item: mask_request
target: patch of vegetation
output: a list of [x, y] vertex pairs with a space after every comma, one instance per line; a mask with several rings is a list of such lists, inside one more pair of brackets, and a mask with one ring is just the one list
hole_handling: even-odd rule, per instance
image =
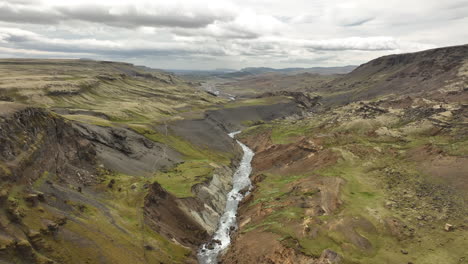
[[254, 121], [250, 120], [245, 121], [241, 122], [241, 124], [247, 127], [257, 126], [260, 125], [265, 124], [265, 121], [261, 120]]
[[186, 197], [192, 197], [193, 195], [191, 191], [192, 186], [197, 185], [195, 184], [206, 182], [211, 179], [214, 168], [209, 160], [191, 160], [185, 162], [166, 172], [160, 172], [156, 173], [155, 178], [157, 182], [161, 184], [164, 188], [176, 196], [181, 198]]
[[286, 188], [289, 183], [296, 181], [307, 176], [302, 175], [298, 175], [294, 176], [286, 175], [279, 175], [266, 173], [262, 175], [266, 178], [256, 185], [256, 195], [254, 200], [248, 204], [249, 206], [253, 206], [259, 203], [266, 203], [274, 201], [278, 201], [282, 199], [280, 198], [290, 194], [289, 192], [290, 190]]
[[114, 126], [112, 122], [108, 120], [101, 118], [93, 116], [87, 115], [63, 115], [63, 117], [69, 120], [72, 120], [84, 123], [107, 127], [111, 127]]
[[[75, 192], [74, 196], [68, 196], [69, 200], [63, 201], [66, 205], [72, 207], [72, 211], [63, 211], [59, 213], [42, 206], [30, 207], [25, 208], [23, 222], [28, 228], [38, 231], [42, 229], [47, 229], [44, 223], [54, 222], [62, 218], [64, 212], [69, 221], [59, 226], [57, 234], [41, 234], [41, 244], [34, 249], [51, 259], [63, 263], [87, 261], [89, 263], [97, 263], [103, 260], [113, 263], [140, 263], [144, 262], [159, 263], [183, 263], [190, 253], [188, 249], [176, 244], [165, 238], [147, 226], [144, 221], [142, 208], [147, 191], [145, 185], [151, 181], [142, 177], [132, 176], [107, 172], [107, 175], [103, 172], [101, 176], [102, 183], [93, 187], [85, 193], [78, 194], [74, 189], [61, 189], [61, 192]], [[63, 198], [59, 196], [53, 201], [52, 196], [47, 196], [47, 202], [60, 203]], [[94, 190], [100, 192], [99, 199], [87, 195]], [[108, 183], [112, 178], [115, 183], [110, 189]], [[42, 177], [34, 186], [40, 188]]]
[[273, 143], [278, 144], [285, 144], [289, 143], [294, 142], [297, 137], [309, 135], [311, 131], [315, 124], [310, 122], [282, 122], [274, 126], [272, 130], [271, 137]]
[[246, 106], [267, 105], [277, 104], [282, 103], [286, 103], [291, 101], [291, 98], [283, 96], [273, 96], [271, 97], [266, 97], [250, 99], [231, 101], [224, 105], [224, 108], [234, 108]]
[[2, 170], [4, 175], [8, 175], [7, 176], [11, 175], [11, 170], [2, 162], [0, 162], [0, 170]]
[[[466, 153], [466, 137], [455, 136], [457, 132], [448, 132], [431, 135], [424, 133], [409, 133], [403, 138], [375, 135], [373, 131], [382, 125], [375, 120], [365, 123], [358, 123], [345, 129], [340, 128], [340, 123], [331, 123], [329, 118], [318, 117], [307, 120], [274, 122], [251, 127], [238, 137], [253, 137], [268, 130], [275, 144], [293, 143], [303, 137], [310, 138], [318, 138], [323, 148], [335, 151], [341, 158], [338, 163], [310, 172], [324, 177], [335, 177], [344, 179], [340, 197], [342, 203], [339, 209], [329, 215], [311, 217], [307, 228], [313, 229], [313, 235], [299, 232], [308, 218], [299, 204], [283, 204], [298, 195], [284, 187], [304, 178], [299, 176], [275, 175], [265, 173], [263, 180], [258, 183], [254, 192], [254, 198], [248, 206], [261, 206], [262, 211], [272, 208], [261, 220], [247, 224], [240, 232], [271, 232], [279, 235], [283, 245], [300, 251], [307, 255], [319, 256], [323, 250], [329, 248], [342, 255], [351, 263], [419, 263], [458, 262], [464, 253], [460, 243], [466, 232], [460, 229], [458, 234], [443, 231], [444, 222], [460, 223], [462, 216], [449, 208], [463, 208], [463, 203], [456, 205], [459, 201], [456, 195], [450, 193], [443, 183], [425, 175], [416, 161], [408, 158], [409, 153], [423, 146], [430, 146], [444, 155], [463, 157]], [[402, 237], [398, 237], [389, 231], [386, 221], [395, 218], [400, 220]], [[338, 227], [341, 221], [360, 222], [362, 225]], [[366, 249], [356, 241], [359, 236], [370, 243], [371, 247]], [[390, 129], [402, 129], [402, 125], [393, 121], [385, 124]], [[315, 197], [316, 191], [298, 194], [304, 197]], [[428, 222], [425, 217], [433, 220]]]

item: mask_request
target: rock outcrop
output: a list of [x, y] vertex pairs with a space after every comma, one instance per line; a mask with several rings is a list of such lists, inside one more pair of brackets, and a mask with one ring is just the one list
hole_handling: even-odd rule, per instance
[[[3, 182], [30, 183], [36, 180], [46, 172], [54, 172], [61, 181], [66, 181], [78, 183], [96, 182], [94, 168], [96, 164], [96, 152], [90, 141], [82, 137], [72, 124], [48, 111], [41, 109], [13, 103], [3, 102], [0, 106], [0, 160], [1, 164], [0, 176]], [[74, 177], [79, 174], [79, 177]]]

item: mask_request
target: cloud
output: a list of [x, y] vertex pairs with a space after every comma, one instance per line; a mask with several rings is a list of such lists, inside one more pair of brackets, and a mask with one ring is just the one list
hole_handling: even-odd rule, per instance
[[[0, 47], [0, 54], [3, 54], [8, 55], [7, 57], [40, 57], [56, 57], [71, 58], [70, 53], [64, 52], [51, 52], [32, 49], [24, 49], [12, 48]], [[73, 55], [77, 55], [83, 57], [91, 55], [92, 54], [86, 53], [76, 53]]]
[[182, 36], [200, 36], [227, 39], [254, 39], [266, 35], [275, 35], [282, 31], [286, 26], [282, 21], [272, 16], [255, 14], [254, 12], [249, 11], [240, 13], [235, 19], [227, 21], [218, 21], [203, 28], [198, 30], [184, 29], [179, 29], [173, 30], [174, 34]]
[[204, 27], [218, 21], [228, 20], [233, 18], [233, 14], [227, 11], [204, 9], [198, 7], [193, 9], [185, 8], [175, 5], [157, 5], [147, 3], [141, 6], [135, 5], [107, 6], [98, 6], [94, 5], [74, 7], [57, 7], [56, 9], [63, 15], [70, 19], [89, 22], [100, 23], [112, 26], [121, 27], [138, 27], [142, 26], [153, 27], [168, 27], [197, 28]]
[[48, 24], [54, 24], [60, 22], [61, 15], [55, 11], [49, 9], [32, 6], [16, 5], [4, 2], [0, 2], [0, 20], [7, 22], [25, 23]]
[[366, 51], [385, 50], [393, 50], [398, 49], [399, 45], [395, 39], [391, 37], [350, 37], [351, 38], [337, 39], [323, 40], [313, 41], [304, 41], [304, 46], [311, 49], [316, 50], [362, 50]]
[[30, 31], [24, 30], [17, 28], [0, 28], [0, 42], [6, 43], [13, 42], [21, 42], [36, 38], [39, 35], [35, 33]]
[[468, 6], [465, 0], [440, 1], [436, 0], [388, 0], [384, 9], [379, 2], [368, 0], [289, 0], [183, 0], [162, 1], [140, 0], [76, 0], [65, 4], [60, 0], [0, 0], [0, 57], [17, 56], [84, 57], [103, 59], [146, 63], [151, 66], [166, 68], [232, 67], [237, 68], [259, 65], [274, 67], [305, 67], [310, 66], [359, 64], [376, 57], [393, 53], [409, 52], [441, 46], [464, 44], [468, 38], [465, 28], [468, 21]]
[[141, 1], [137, 4], [128, 3], [107, 5], [95, 1], [93, 3], [78, 5], [36, 5], [0, 2], [0, 21], [21, 23], [42, 24], [55, 24], [72, 20], [94, 23], [99, 23], [116, 27], [125, 27], [132, 28], [144, 26], [151, 27], [168, 27], [197, 28], [204, 27], [217, 21], [224, 21], [234, 19], [235, 14], [232, 13], [229, 5], [214, 5], [211, 7], [201, 6], [194, 4], [185, 5], [175, 2], [163, 2]]
[[366, 17], [368, 18], [363, 18], [353, 21], [347, 21], [349, 22], [345, 24], [342, 26], [351, 27], [356, 26], [360, 26], [375, 19], [375, 17]]
[[15, 48], [26, 50], [75, 54], [94, 54], [98, 56], [109, 56], [121, 58], [129, 58], [141, 56], [160, 56], [183, 57], [198, 56], [233, 57], [237, 56], [263, 58], [269, 60], [275, 58], [280, 62], [288, 61], [292, 63], [311, 61], [319, 62], [317, 55], [322, 58], [330, 56], [329, 52], [344, 51], [361, 51], [365, 52], [376, 51], [402, 51], [416, 49], [429, 48], [419, 43], [403, 42], [390, 37], [370, 37], [366, 38], [354, 37], [340, 39], [314, 40], [287, 38], [278, 36], [262, 37], [255, 39], [246, 38], [234, 39], [227, 41], [219, 41], [215, 39], [204, 37], [178, 37], [172, 40], [155, 42], [142, 39], [126, 39], [102, 40], [94, 38], [52, 38], [29, 31], [16, 28], [0, 28], [0, 42], [10, 48]]
[[283, 38], [271, 37], [269, 38], [264, 38], [259, 41], [264, 42], [269, 42], [288, 47], [301, 47], [313, 51], [342, 51], [351, 50], [372, 51], [395, 50], [401, 47], [399, 41], [391, 37], [353, 37], [338, 39], [311, 40], [305, 39]]
[[225, 51], [220, 47], [216, 45], [191, 45], [187, 43], [160, 42], [156, 43], [150, 41], [125, 39], [126, 40], [100, 40], [93, 38], [65, 39], [63, 38], [51, 38], [28, 31], [15, 28], [0, 28], [0, 43], [5, 43], [20, 49], [28, 49], [49, 52], [58, 52], [62, 53], [67, 52], [70, 54], [78, 54], [82, 53], [107, 55], [123, 57], [158, 55], [177, 55], [182, 56], [190, 54], [206, 54], [214, 56], [224, 55]]

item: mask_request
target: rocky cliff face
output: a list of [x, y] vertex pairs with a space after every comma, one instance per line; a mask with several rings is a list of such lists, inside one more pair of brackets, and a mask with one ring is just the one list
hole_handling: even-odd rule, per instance
[[[0, 217], [1, 233], [2, 239], [0, 245], [0, 260], [9, 261], [14, 260], [20, 263], [54, 263], [39, 252], [46, 247], [43, 237], [53, 234], [58, 228], [66, 223], [66, 217], [61, 214], [48, 215], [42, 208], [42, 217], [33, 211], [41, 205], [57, 206], [59, 210], [64, 208], [56, 204], [58, 197], [49, 195], [36, 188], [38, 182], [44, 180], [49, 175], [53, 175], [54, 182], [67, 185], [72, 189], [97, 184], [99, 180], [96, 168], [96, 151], [90, 141], [82, 137], [72, 124], [52, 113], [41, 109], [13, 103], [0, 103], [0, 110], [0, 174], [1, 180]], [[53, 181], [47, 180], [46, 185], [51, 185]], [[37, 225], [43, 221], [41, 227]]]
[[145, 196], [144, 211], [145, 221], [154, 229], [159, 233], [175, 241], [191, 248], [195, 248], [208, 238], [209, 236], [205, 229], [193, 219], [191, 215], [179, 208], [178, 200], [161, 187], [158, 183], [153, 183], [146, 197]]
[[82, 137], [72, 124], [50, 112], [41, 109], [18, 104], [5, 102], [1, 104], [0, 137], [0, 158], [2, 166], [0, 173], [3, 182], [30, 184], [39, 178], [45, 172], [54, 172], [60, 181], [65, 181], [77, 184], [88, 184], [96, 182], [94, 167], [96, 163], [96, 152], [90, 141]]
[[[207, 183], [198, 184], [193, 187], [193, 192], [197, 198], [196, 200], [188, 198], [179, 200], [179, 205], [192, 216], [192, 218], [202, 226], [210, 236], [213, 234], [217, 227], [219, 219], [224, 212], [227, 199], [227, 194], [232, 188], [232, 176], [236, 168], [238, 161], [235, 161], [231, 167], [223, 166], [215, 170], [210, 181]], [[194, 207], [194, 203], [198, 205]]]

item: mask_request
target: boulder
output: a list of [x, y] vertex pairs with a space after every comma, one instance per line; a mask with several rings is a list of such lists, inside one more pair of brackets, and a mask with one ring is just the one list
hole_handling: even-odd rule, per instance
[[322, 253], [318, 261], [318, 263], [323, 264], [336, 264], [341, 263], [343, 259], [342, 259], [341, 255], [334, 251], [330, 249], [325, 249]]
[[37, 205], [39, 202], [39, 198], [37, 194], [28, 194], [24, 199], [28, 204], [29, 205], [33, 207]]
[[455, 229], [454, 226], [448, 223], [446, 223], [444, 227], [444, 230], [448, 232], [453, 231]]

